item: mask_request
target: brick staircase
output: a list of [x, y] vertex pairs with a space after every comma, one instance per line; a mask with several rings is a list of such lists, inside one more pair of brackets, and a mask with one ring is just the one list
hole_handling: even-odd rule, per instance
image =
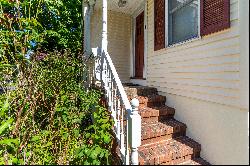
[[142, 165], [211, 165], [200, 157], [201, 145], [193, 140], [186, 136], [186, 125], [174, 119], [175, 109], [169, 107], [165, 105], [166, 100], [165, 96], [158, 95], [158, 92], [156, 88], [153, 88], [127, 84], [124, 87], [129, 99], [136, 97], [140, 101], [139, 112], [142, 118], [142, 146], [139, 147], [139, 164]]

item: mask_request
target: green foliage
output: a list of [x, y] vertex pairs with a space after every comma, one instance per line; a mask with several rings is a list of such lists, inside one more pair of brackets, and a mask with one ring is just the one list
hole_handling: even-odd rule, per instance
[[100, 105], [99, 101], [101, 97], [101, 93], [96, 90], [91, 90], [87, 91], [84, 87], [83, 77], [86, 67], [82, 59], [82, 6], [80, 0], [14, 0], [0, 0], [0, 165], [4, 165], [15, 164], [19, 165], [30, 164], [66, 164], [93, 165], [110, 164], [112, 140], [111, 129], [113, 125], [109, 112]]
[[81, 79], [81, 75], [85, 67], [82, 63], [81, 59], [70, 57], [70, 52], [65, 51], [63, 54], [59, 52], [54, 52], [49, 54], [41, 60], [38, 60], [40, 53], [35, 54], [31, 59], [31, 63], [27, 65], [26, 70], [23, 74], [22, 79], [22, 86], [17, 86], [15, 91], [8, 91], [9, 96], [1, 95], [1, 114], [0, 118], [1, 122], [0, 129], [0, 156], [0, 164], [109, 164], [110, 160], [112, 140], [113, 140], [111, 133], [112, 122], [110, 118], [109, 112], [98, 104], [102, 93], [94, 90], [87, 92], [84, 88]]
[[83, 27], [82, 22], [82, 7], [81, 0], [29, 0], [0, 0], [0, 61], [11, 63], [22, 60], [26, 60], [25, 57], [29, 51], [35, 51], [39, 50], [43, 52], [53, 52], [55, 49], [61, 52], [65, 49], [70, 48], [72, 55], [82, 53], [82, 31]]

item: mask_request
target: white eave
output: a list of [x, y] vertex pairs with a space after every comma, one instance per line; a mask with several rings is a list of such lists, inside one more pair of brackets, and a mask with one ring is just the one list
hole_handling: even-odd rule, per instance
[[[127, 0], [127, 3], [125, 7], [119, 7], [118, 4], [119, 0], [108, 0], [108, 10], [119, 12], [132, 15], [137, 8], [142, 4], [144, 0]], [[96, 0], [96, 8], [102, 8], [102, 0]]]

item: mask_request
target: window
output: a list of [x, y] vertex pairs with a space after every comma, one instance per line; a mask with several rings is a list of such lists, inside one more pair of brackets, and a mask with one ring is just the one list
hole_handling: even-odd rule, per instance
[[154, 0], [154, 47], [155, 51], [165, 48], [167, 46], [169, 46], [195, 38], [197, 38], [200, 36], [204, 36], [230, 28], [230, 0]]
[[168, 37], [167, 41], [168, 45], [172, 45], [181, 42], [194, 38], [195, 38], [199, 36], [199, 0], [168, 0], [168, 30]]

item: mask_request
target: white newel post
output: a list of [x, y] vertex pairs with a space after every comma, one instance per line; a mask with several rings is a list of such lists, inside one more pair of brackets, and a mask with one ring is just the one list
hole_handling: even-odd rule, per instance
[[138, 165], [139, 163], [139, 159], [138, 148], [141, 144], [141, 116], [138, 114], [139, 100], [134, 98], [131, 102], [132, 110], [132, 111], [129, 117], [129, 143], [131, 147], [132, 152], [131, 153], [131, 164], [134, 165]]

